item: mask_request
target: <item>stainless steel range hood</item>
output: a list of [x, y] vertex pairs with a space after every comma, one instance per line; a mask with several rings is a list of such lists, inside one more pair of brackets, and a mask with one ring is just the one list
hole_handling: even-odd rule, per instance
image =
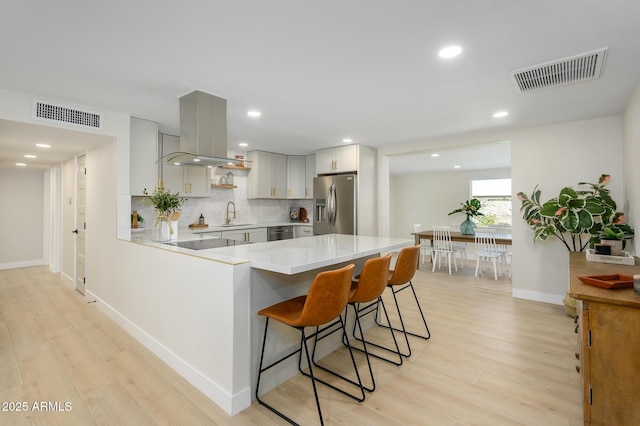
[[180, 152], [169, 154], [165, 157], [167, 163], [178, 165], [218, 166], [228, 164], [237, 165], [241, 161], [227, 158], [227, 129], [226, 100], [222, 98], [196, 90], [180, 98]]

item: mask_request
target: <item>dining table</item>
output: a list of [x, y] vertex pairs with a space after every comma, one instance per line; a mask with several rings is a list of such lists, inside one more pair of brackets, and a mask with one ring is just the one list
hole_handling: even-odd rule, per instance
[[[475, 243], [475, 234], [470, 235], [466, 234], [462, 234], [461, 232], [451, 231], [450, 234], [452, 241], [456, 242], [460, 242]], [[431, 245], [433, 245], [433, 230], [425, 230], [423, 231], [410, 233], [414, 236], [416, 245], [420, 245], [420, 240], [429, 240]], [[502, 234], [500, 233], [495, 235], [495, 241], [497, 245], [512, 245], [512, 234]]]

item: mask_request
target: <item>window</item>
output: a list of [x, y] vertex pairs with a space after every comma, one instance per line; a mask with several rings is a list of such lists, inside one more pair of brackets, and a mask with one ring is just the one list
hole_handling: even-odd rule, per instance
[[503, 224], [512, 226], [511, 179], [486, 179], [484, 180], [471, 180], [471, 197], [479, 199], [482, 204], [482, 213], [486, 216], [479, 216], [475, 218], [479, 225]]

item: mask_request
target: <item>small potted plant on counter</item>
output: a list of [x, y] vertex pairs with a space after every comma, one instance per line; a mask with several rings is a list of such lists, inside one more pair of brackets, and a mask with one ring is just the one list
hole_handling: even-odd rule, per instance
[[[153, 240], [158, 241], [168, 241], [171, 239], [172, 221], [176, 222], [180, 214], [180, 207], [187, 200], [179, 196], [179, 192], [172, 193], [164, 188], [156, 188], [152, 194], [145, 200], [144, 204], [148, 206], [153, 205], [156, 211], [156, 216], [153, 227], [152, 236]], [[149, 195], [145, 187], [143, 193]]]

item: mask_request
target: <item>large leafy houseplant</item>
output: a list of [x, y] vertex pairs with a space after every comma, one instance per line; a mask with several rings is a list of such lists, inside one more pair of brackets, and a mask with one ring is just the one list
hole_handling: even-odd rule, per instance
[[587, 187], [577, 191], [570, 187], [563, 188], [558, 196], [545, 202], [540, 202], [541, 192], [536, 185], [530, 197], [522, 192], [517, 194], [522, 203], [521, 210], [523, 218], [534, 232], [534, 241], [543, 241], [554, 236], [561, 240], [569, 251], [583, 251], [587, 246], [592, 247], [603, 239], [619, 239], [624, 240], [633, 238], [635, 230], [629, 225], [624, 223], [624, 214], [618, 211], [615, 201], [611, 198], [609, 190], [604, 187], [610, 180], [610, 175], [602, 174], [596, 184], [581, 181], [578, 185]]

